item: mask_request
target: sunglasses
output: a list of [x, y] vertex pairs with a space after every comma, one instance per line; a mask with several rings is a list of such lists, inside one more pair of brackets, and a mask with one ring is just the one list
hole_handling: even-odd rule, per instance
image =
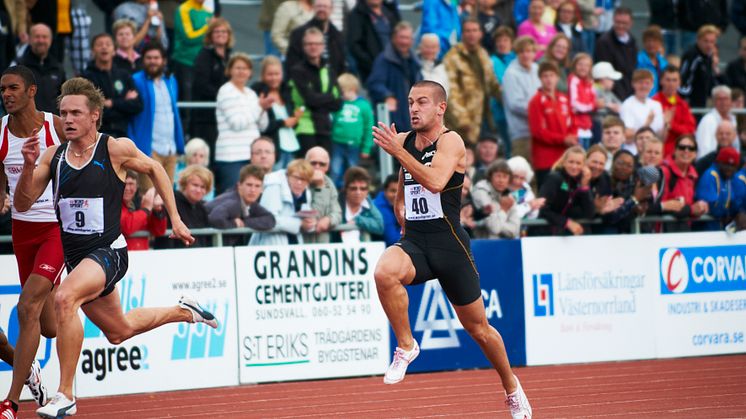
[[316, 166], [320, 167], [324, 167], [328, 166], [328, 164], [327, 162], [315, 161], [309, 161], [310, 165], [316, 167]]
[[696, 146], [678, 145], [676, 148], [681, 151], [690, 151], [692, 152], [697, 151], [697, 147]]

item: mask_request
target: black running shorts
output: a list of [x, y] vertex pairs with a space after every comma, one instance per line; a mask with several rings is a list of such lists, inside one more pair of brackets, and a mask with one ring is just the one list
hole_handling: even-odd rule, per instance
[[407, 230], [399, 242], [395, 244], [410, 256], [416, 272], [414, 280], [410, 285], [420, 284], [432, 279], [438, 279], [449, 300], [453, 305], [460, 306], [469, 304], [481, 297], [481, 290], [478, 273], [470, 249], [470, 238], [462, 228], [458, 228], [454, 231], [450, 230], [428, 233]]
[[127, 271], [128, 267], [128, 256], [127, 247], [116, 248], [104, 247], [95, 250], [89, 253], [83, 258], [73, 263], [67, 263], [68, 273], [72, 271], [82, 260], [87, 258], [92, 260], [101, 266], [105, 274], [105, 284], [103, 292], [98, 297], [103, 297], [113, 292], [118, 282], [123, 278]]

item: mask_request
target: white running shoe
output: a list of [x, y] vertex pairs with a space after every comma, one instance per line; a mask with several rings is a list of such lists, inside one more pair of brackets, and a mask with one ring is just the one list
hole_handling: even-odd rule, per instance
[[415, 340], [412, 350], [407, 351], [399, 347], [396, 348], [392, 363], [389, 366], [384, 376], [384, 384], [395, 384], [401, 382], [404, 378], [409, 364], [416, 359], [420, 352], [420, 348]]
[[212, 313], [204, 309], [190, 296], [182, 295], [178, 303], [179, 306], [192, 312], [193, 318], [191, 323], [204, 323], [215, 329], [219, 326], [217, 320]]
[[66, 416], [74, 415], [77, 411], [75, 399], [69, 400], [63, 393], [59, 392], [45, 405], [36, 410], [36, 413], [43, 418], [52, 418], [50, 419], [60, 418]]
[[41, 378], [41, 368], [37, 360], [33, 360], [28, 377], [25, 382], [33, 397], [39, 406], [44, 406], [48, 400], [48, 394], [46, 388], [43, 384]]
[[517, 377], [514, 375], [517, 385], [517, 389], [512, 393], [506, 396], [505, 404], [510, 410], [513, 419], [532, 419], [532, 409], [528, 400]]

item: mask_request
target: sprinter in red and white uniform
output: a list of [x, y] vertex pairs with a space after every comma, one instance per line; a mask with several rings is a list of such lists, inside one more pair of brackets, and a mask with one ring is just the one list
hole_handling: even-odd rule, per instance
[[[46, 390], [41, 381], [39, 364], [35, 359], [41, 334], [48, 338], [56, 337], [56, 325], [54, 309], [54, 294], [60, 279], [64, 263], [60, 232], [54, 208], [51, 182], [27, 212], [19, 212], [12, 206], [12, 240], [22, 287], [18, 305], [18, 319], [20, 328], [13, 359], [13, 378], [7, 397], [0, 406], [0, 419], [13, 419], [17, 417], [18, 403], [24, 383], [28, 386], [37, 403], [42, 406], [47, 402]], [[0, 198], [4, 198], [7, 183], [9, 187], [11, 205], [24, 162], [21, 149], [27, 138], [38, 137], [41, 149], [61, 144], [59, 133], [63, 133], [61, 120], [52, 113], [37, 111], [34, 98], [37, 92], [37, 85], [31, 70], [23, 66], [14, 66], [5, 70], [0, 79], [0, 93], [7, 113], [0, 125], [0, 164]]]

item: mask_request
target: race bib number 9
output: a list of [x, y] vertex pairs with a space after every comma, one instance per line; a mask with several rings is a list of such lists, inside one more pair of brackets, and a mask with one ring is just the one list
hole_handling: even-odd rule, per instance
[[59, 200], [60, 217], [62, 222], [62, 230], [68, 233], [86, 235], [90, 234], [103, 233], [104, 229], [104, 207], [103, 198], [64, 198]]
[[405, 195], [406, 219], [411, 221], [430, 220], [444, 217], [439, 193], [434, 194], [420, 185], [405, 185]]

